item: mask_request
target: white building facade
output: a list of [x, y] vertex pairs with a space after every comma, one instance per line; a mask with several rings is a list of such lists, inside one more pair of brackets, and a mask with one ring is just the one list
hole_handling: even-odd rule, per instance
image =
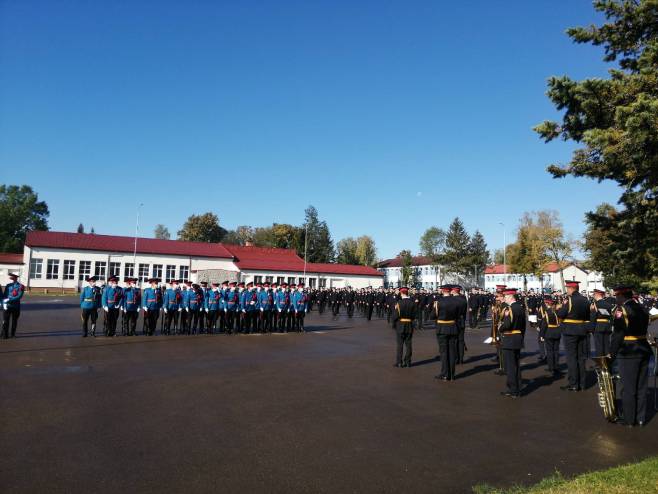
[[527, 281], [527, 290], [542, 291], [562, 291], [562, 281], [578, 281], [580, 285], [580, 290], [589, 292], [595, 289], [605, 289], [603, 282], [603, 277], [600, 272], [588, 271], [573, 263], [564, 264], [561, 268], [555, 263], [549, 263], [541, 277], [533, 275], [525, 275], [518, 273], [512, 273], [503, 265], [488, 266], [485, 271], [484, 290], [494, 291], [497, 285], [504, 285], [508, 287], [523, 290]]
[[304, 283], [311, 288], [351, 287], [357, 288], [383, 286], [382, 275], [375, 269], [364, 266], [306, 263], [293, 250], [264, 248], [140, 238], [127, 237], [61, 232], [29, 232], [27, 237], [23, 255], [24, 270], [20, 273], [20, 280], [29, 290], [76, 291], [84, 286], [86, 277], [96, 276], [101, 283], [112, 275], [121, 278], [136, 277], [142, 285], [150, 278], [160, 278], [164, 283], [176, 279], [196, 281], [238, 281]]
[[[423, 288], [429, 290], [436, 290], [441, 284], [456, 284], [467, 287], [478, 285], [482, 278], [475, 280], [475, 272], [473, 276], [462, 276], [451, 274], [447, 274], [441, 266], [436, 266], [431, 264], [428, 258], [421, 256], [416, 256], [412, 258], [413, 281], [415, 280], [415, 288]], [[402, 259], [398, 257], [379, 262], [378, 269], [383, 275], [383, 279], [384, 287], [389, 288], [401, 287], [403, 283], [402, 274]]]

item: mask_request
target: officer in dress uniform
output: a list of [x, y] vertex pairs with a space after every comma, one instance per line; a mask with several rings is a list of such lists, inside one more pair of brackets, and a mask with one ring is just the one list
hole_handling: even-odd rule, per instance
[[595, 352], [596, 356], [603, 356], [610, 354], [610, 337], [612, 330], [612, 319], [613, 305], [609, 300], [605, 298], [606, 293], [602, 290], [596, 289], [593, 292], [593, 301], [591, 305], [591, 322], [594, 328], [594, 336]]
[[17, 322], [20, 316], [21, 299], [24, 293], [24, 286], [18, 280], [18, 275], [11, 272], [8, 276], [11, 281], [5, 286], [3, 296], [3, 308], [4, 308], [2, 329], [3, 339], [14, 338], [16, 334]]
[[202, 281], [198, 284], [200, 285], [200, 289], [202, 293], [202, 298], [201, 305], [199, 313], [199, 320], [198, 329], [199, 333], [203, 332], [205, 327], [206, 312], [205, 311], [205, 301], [207, 297], [209, 289], [208, 288], [208, 281]]
[[82, 321], [83, 337], [88, 337], [88, 330], [89, 320], [91, 320], [91, 336], [95, 337], [96, 324], [98, 313], [98, 300], [100, 293], [100, 289], [95, 285], [97, 278], [92, 276], [85, 279], [88, 285], [82, 288], [80, 295], [80, 305], [82, 313], [81, 316]]
[[446, 381], [451, 381], [455, 379], [455, 367], [458, 355], [458, 348], [459, 328], [457, 320], [461, 313], [461, 308], [457, 298], [450, 296], [452, 285], [444, 285], [439, 288], [443, 296], [434, 302], [433, 314], [436, 324], [436, 334], [439, 348], [441, 363], [441, 373], [434, 377]]
[[547, 361], [547, 370], [556, 378], [562, 375], [559, 369], [559, 352], [561, 335], [560, 330], [560, 322], [555, 310], [553, 298], [549, 295], [544, 296], [544, 303], [538, 310], [539, 338], [545, 345]]
[[344, 297], [345, 304], [348, 318], [352, 318], [354, 313], [356, 297], [355, 291], [350, 287], [348, 287]]
[[649, 321], [649, 315], [637, 301], [633, 299], [632, 286], [619, 286], [614, 289], [617, 304], [614, 310], [613, 329], [610, 354], [612, 358], [617, 360], [622, 386], [622, 395], [623, 419], [620, 423], [631, 427], [635, 425], [643, 426], [646, 421], [646, 407], [648, 384], [648, 368], [650, 357], [652, 353], [647, 337]]
[[272, 333], [272, 313], [274, 302], [273, 297], [273, 293], [270, 287], [270, 283], [265, 282], [263, 285], [262, 289], [259, 293], [258, 304], [260, 312], [259, 317], [261, 330], [266, 333]]
[[230, 281], [228, 291], [225, 295], [226, 310], [225, 308], [226, 327], [230, 335], [238, 332], [239, 327], [237, 327], [236, 314], [238, 314], [239, 306], [239, 294], [236, 288], [236, 283]]
[[287, 311], [288, 300], [288, 296], [286, 291], [287, 287], [287, 283], [282, 283], [281, 287], [277, 289], [274, 295], [275, 310], [274, 317], [275, 326], [280, 332], [284, 330], [285, 319]]
[[218, 282], [211, 282], [211, 289], [208, 293], [205, 301], [206, 323], [206, 331], [208, 334], [212, 334], [216, 324], [219, 313], [219, 310], [222, 298]]
[[106, 315], [106, 331], [105, 336], [111, 337], [116, 336], [116, 327], [121, 308], [123, 293], [122, 289], [117, 284], [119, 279], [115, 276], [111, 276], [108, 280], [108, 284], [103, 292], [102, 299], [102, 305]]
[[586, 381], [587, 341], [586, 343], [587, 327], [590, 317], [590, 303], [578, 290], [579, 282], [575, 281], [566, 281], [567, 295], [562, 305], [557, 308], [556, 312], [561, 321], [561, 332], [564, 339], [564, 344], [566, 352], [569, 384], [560, 388], [569, 391], [580, 391], [585, 389]]
[[505, 396], [517, 398], [521, 396], [521, 389], [520, 352], [523, 346], [523, 342], [526, 326], [526, 314], [523, 304], [516, 299], [517, 290], [512, 288], [506, 288], [504, 292], [505, 298], [502, 313], [500, 326], [501, 344], [507, 377], [507, 390], [500, 393]]
[[[412, 342], [414, 327], [414, 320], [416, 316], [416, 306], [413, 300], [409, 299], [409, 289], [403, 286], [400, 290], [401, 299], [395, 303], [392, 312], [392, 324], [396, 334], [396, 341], [397, 343], [395, 367], [411, 367], [412, 349]], [[403, 346], [405, 351], [403, 356]]]
[[457, 364], [464, 364], [465, 342], [465, 338], [466, 318], [468, 310], [468, 304], [466, 298], [461, 293], [461, 287], [457, 285], [453, 285], [451, 289], [451, 295], [457, 300], [459, 309], [459, 314], [457, 318], [457, 322], [459, 331], [458, 338], [458, 343]]
[[202, 312], [204, 296], [198, 284], [191, 284], [191, 288], [187, 291], [186, 296], [183, 301], [184, 309], [187, 314], [187, 326], [186, 331], [190, 334], [197, 334], [198, 330], [200, 315]]
[[304, 332], [304, 319], [308, 308], [307, 301], [307, 296], [304, 291], [304, 283], [299, 283], [295, 292], [291, 294], [291, 305], [294, 310], [294, 316], [295, 320], [294, 325], [294, 329], [298, 332]]
[[141, 303], [141, 292], [139, 288], [135, 286], [136, 279], [130, 277], [125, 279], [127, 286], [123, 291], [121, 306], [125, 320], [123, 329], [129, 337], [136, 335], [137, 320], [138, 320]]
[[146, 335], [151, 336], [155, 334], [160, 311], [162, 304], [162, 297], [160, 288], [158, 287], [159, 279], [157, 278], [150, 278], [148, 282], [150, 286], [144, 289], [142, 299], [142, 306], [146, 323], [145, 327]]
[[[181, 297], [178, 288], [178, 280], [170, 280], [170, 287], [165, 292], [163, 298], [163, 310], [165, 315], [164, 332], [166, 334], [171, 334], [172, 329], [172, 325], [178, 312], [181, 307]], [[176, 328], [174, 325], [174, 333], [176, 332]]]

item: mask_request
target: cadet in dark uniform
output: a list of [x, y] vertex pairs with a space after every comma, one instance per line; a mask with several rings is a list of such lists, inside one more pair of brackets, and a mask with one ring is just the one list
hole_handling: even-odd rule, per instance
[[[412, 355], [412, 340], [414, 328], [414, 322], [416, 315], [416, 304], [409, 298], [407, 286], [400, 289], [401, 299], [395, 304], [392, 316], [393, 322], [393, 328], [396, 332], [397, 347], [395, 367], [410, 367]], [[403, 357], [403, 345], [405, 349], [404, 360]]]
[[591, 321], [594, 327], [595, 356], [602, 356], [610, 354], [610, 339], [612, 324], [612, 320], [613, 304], [608, 300], [604, 298], [606, 291], [595, 289], [593, 292], [594, 301], [591, 305]]
[[555, 377], [562, 376], [559, 367], [559, 352], [561, 335], [560, 330], [560, 323], [554, 308], [554, 299], [549, 295], [544, 296], [544, 305], [540, 307], [538, 314], [538, 321], [540, 330], [539, 335], [541, 341], [543, 341], [546, 349], [547, 367], [548, 371]]
[[466, 298], [461, 293], [461, 287], [457, 285], [453, 285], [451, 288], [451, 295], [457, 300], [459, 312], [457, 319], [457, 324], [459, 331], [458, 338], [457, 361], [458, 364], [464, 364], [464, 355], [466, 347], [465, 344], [465, 338], [466, 318], [468, 310], [468, 304]]
[[566, 281], [567, 293], [568, 294], [562, 305], [557, 307], [556, 313], [561, 320], [561, 332], [564, 339], [568, 368], [568, 385], [560, 387], [568, 391], [577, 391], [584, 390], [586, 385], [586, 377], [587, 345], [586, 341], [587, 327], [590, 316], [590, 302], [578, 291], [579, 281]]
[[460, 308], [459, 303], [456, 298], [449, 295], [451, 290], [451, 285], [444, 285], [440, 287], [443, 296], [434, 302], [433, 315], [436, 322], [436, 334], [439, 347], [441, 363], [441, 374], [434, 376], [438, 379], [450, 381], [455, 379], [455, 365], [457, 360], [458, 348], [458, 339], [459, 329], [457, 320], [460, 314]]
[[650, 357], [652, 353], [647, 337], [649, 315], [633, 297], [632, 288], [627, 286], [619, 286], [614, 289], [617, 305], [614, 310], [614, 319], [611, 346], [611, 358], [617, 358], [622, 388], [622, 402], [624, 421], [619, 423], [630, 426], [638, 425], [643, 426], [646, 420], [646, 400], [648, 384], [648, 368]]
[[502, 311], [500, 327], [501, 343], [504, 362], [507, 375], [507, 391], [501, 392], [502, 395], [516, 398], [521, 396], [521, 392], [520, 351], [523, 346], [523, 342], [526, 326], [526, 315], [524, 307], [522, 303], [516, 300], [516, 289], [506, 288], [504, 292], [505, 299]]
[[355, 306], [354, 306], [356, 298], [356, 294], [351, 287], [348, 287], [347, 291], [344, 296], [344, 299], [348, 317], [351, 318], [353, 317], [354, 311]]

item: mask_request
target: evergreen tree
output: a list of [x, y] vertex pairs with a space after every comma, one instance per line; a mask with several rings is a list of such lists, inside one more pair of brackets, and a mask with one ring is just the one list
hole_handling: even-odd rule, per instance
[[84, 227], [82, 223], [80, 223], [77, 228], [77, 233], [84, 233]]
[[461, 220], [457, 216], [450, 225], [446, 233], [445, 250], [443, 257], [443, 261], [446, 271], [451, 273], [464, 275], [473, 271], [470, 258], [470, 246], [471, 240]]
[[[333, 262], [335, 254], [334, 248], [329, 229], [325, 221], [319, 221], [317, 209], [311, 205], [305, 211], [305, 221], [303, 226], [306, 244], [308, 262], [323, 263]], [[304, 255], [303, 250], [300, 255]]]
[[[561, 122], [547, 121], [534, 128], [546, 142], [559, 138], [580, 143], [567, 166], [552, 165], [547, 169], [554, 177], [575, 176], [614, 181], [623, 189], [617, 210], [606, 206], [587, 215], [589, 237], [585, 243], [594, 264], [601, 267], [607, 280], [658, 283], [658, 14], [658, 3], [654, 0], [595, 0], [594, 8], [605, 15], [606, 21], [603, 25], [571, 28], [566, 32], [576, 43], [588, 43], [605, 48], [604, 61], [619, 64], [610, 68], [610, 78], [593, 78], [577, 81], [566, 76], [549, 78], [547, 94], [558, 110], [565, 112]], [[604, 250], [597, 248], [594, 239], [603, 236], [607, 244]], [[612, 256], [614, 263], [600, 257]]]

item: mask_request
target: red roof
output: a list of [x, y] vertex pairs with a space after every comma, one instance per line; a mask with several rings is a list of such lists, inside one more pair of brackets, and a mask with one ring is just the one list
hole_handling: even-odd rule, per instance
[[[232, 259], [240, 270], [283, 271], [300, 273], [304, 271], [304, 262], [293, 249], [270, 248], [214, 243], [190, 242], [144, 238], [137, 238], [137, 253], [144, 254], [180, 255], [186, 256], [222, 258]], [[30, 247], [39, 247], [132, 253], [134, 248], [134, 237], [129, 237], [61, 232], [35, 231], [27, 234], [26, 245]], [[383, 276], [376, 269], [365, 266], [325, 263], [307, 263], [306, 268], [307, 273], [340, 274], [370, 276]]]
[[0, 264], [23, 264], [23, 254], [9, 253], [0, 253]]
[[[270, 248], [232, 245], [224, 245], [235, 257], [234, 263], [242, 270], [252, 270], [298, 272], [304, 272], [304, 260], [298, 256], [295, 250], [289, 249]], [[376, 269], [365, 266], [327, 263], [306, 263], [306, 273], [341, 274], [346, 274], [366, 276], [383, 276]]]
[[487, 266], [485, 269], [485, 275], [488, 274], [501, 274], [510, 273], [508, 265], [506, 270], [506, 265], [502, 264], [495, 264], [497, 265]]
[[[378, 263], [378, 267], [382, 268], [395, 267], [402, 267], [403, 263], [402, 258], [398, 256], [398, 257], [390, 259], [385, 260]], [[432, 261], [429, 257], [421, 256], [413, 256], [412, 259], [412, 266], [419, 266], [432, 265]]]
[[[30, 247], [40, 247], [99, 251], [122, 252], [132, 253], [135, 246], [135, 238], [131, 237], [48, 231], [33, 231], [27, 233], [26, 245]], [[141, 254], [152, 254], [175, 255], [233, 259], [232, 254], [220, 243], [189, 242], [137, 237], [137, 252]]]

